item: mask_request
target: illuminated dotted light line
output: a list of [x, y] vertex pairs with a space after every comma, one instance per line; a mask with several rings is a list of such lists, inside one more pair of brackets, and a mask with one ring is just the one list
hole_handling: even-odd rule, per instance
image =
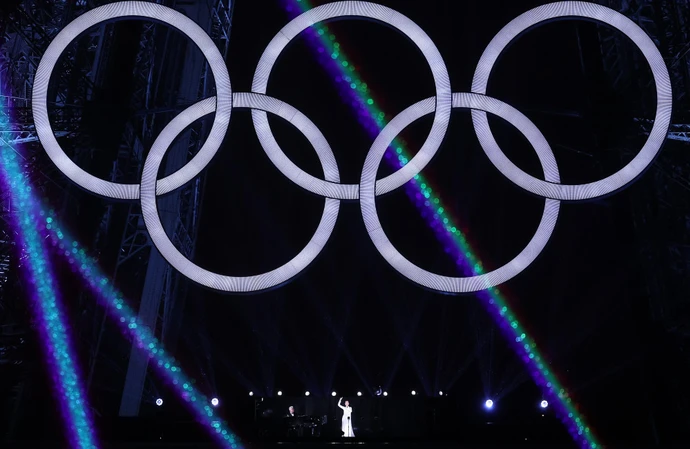
[[[63, 319], [54, 296], [54, 282], [43, 251], [41, 233], [49, 236], [51, 242], [68, 261], [74, 271], [80, 274], [101, 300], [111, 315], [115, 316], [125, 335], [129, 335], [136, 343], [155, 362], [154, 366], [190, 406], [202, 423], [208, 428], [223, 447], [235, 449], [242, 447], [237, 436], [228, 430], [227, 424], [216, 416], [209, 400], [194, 387], [194, 382], [185, 375], [177, 361], [165, 351], [150, 330], [137, 324], [136, 315], [99, 269], [97, 264], [75, 240], [69, 238], [57, 221], [54, 211], [46, 212], [32, 193], [31, 188], [19, 165], [15, 152], [1, 140], [2, 159], [9, 189], [16, 198], [15, 202], [20, 213], [20, 228], [29, 253], [28, 263], [32, 272], [32, 282], [40, 293], [49, 356], [55, 360], [56, 385], [70, 414], [74, 436], [72, 446], [86, 449], [97, 448], [93, 442], [91, 421], [87, 413], [88, 408], [83, 398], [82, 389], [75, 372], [69, 344], [66, 335]], [[8, 121], [4, 115], [0, 115], [0, 129], [6, 129]]]
[[161, 343], [153, 334], [149, 328], [138, 324], [136, 314], [126, 303], [121, 293], [116, 290], [99, 268], [95, 260], [88, 256], [85, 249], [75, 240], [69, 237], [56, 220], [55, 212], [42, 210], [39, 228], [49, 235], [54, 247], [67, 259], [73, 270], [79, 273], [105, 306], [110, 316], [116, 319], [124, 335], [128, 335], [136, 343], [138, 348], [146, 352], [149, 358], [154, 361], [154, 366], [163, 377], [191, 408], [201, 423], [211, 432], [215, 439], [225, 447], [235, 449], [242, 447], [238, 437], [230, 431], [226, 423], [215, 414], [210, 400], [193, 386], [195, 382], [185, 374], [177, 361], [165, 351]]
[[[582, 417], [578, 413], [573, 402], [554, 374], [547, 367], [547, 363], [537, 348], [536, 342], [531, 338], [510, 309], [506, 300], [497, 288], [477, 293], [489, 307], [490, 314], [499, 322], [501, 328], [508, 336], [515, 349], [522, 355], [521, 359], [529, 366], [529, 371], [539, 386], [546, 390], [546, 396], [560, 406], [559, 415], [572, 437], [584, 448], [598, 449], [602, 447], [597, 441]], [[387, 123], [386, 115], [376, 104], [368, 85], [358, 75], [355, 66], [344, 54], [335, 36], [326, 25], [315, 24], [313, 28], [315, 49], [320, 59], [335, 76], [335, 82], [340, 86], [342, 96], [355, 110], [359, 122], [375, 137]], [[437, 237], [445, 246], [445, 250], [454, 260], [457, 266], [467, 275], [478, 275], [484, 273], [481, 261], [475, 256], [464, 234], [443, 205], [439, 196], [435, 194], [431, 185], [423, 176], [418, 174], [405, 186], [407, 194], [421, 211], [421, 215], [429, 221]], [[404, 166], [412, 158], [406, 150], [406, 141], [398, 138], [386, 154], [386, 160], [396, 168]], [[308, 0], [286, 0], [286, 10], [294, 16], [312, 8]]]
[[[33, 304], [36, 317], [40, 323], [40, 331], [53, 381], [62, 410], [71, 447], [85, 449], [97, 449], [90, 411], [77, 369], [64, 314], [60, 309], [57, 294], [57, 286], [43, 246], [42, 239], [35, 225], [37, 218], [37, 208], [30, 187], [15, 153], [6, 143], [4, 137], [0, 139], [2, 172], [6, 187], [14, 203], [13, 218], [19, 230], [19, 247], [28, 253], [23, 265], [30, 283], [29, 289], [33, 290]], [[0, 129], [7, 129], [8, 119], [3, 113]]]

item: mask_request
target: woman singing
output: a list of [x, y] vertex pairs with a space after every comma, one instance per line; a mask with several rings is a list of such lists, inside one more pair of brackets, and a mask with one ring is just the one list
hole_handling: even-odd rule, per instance
[[341, 423], [341, 428], [344, 437], [355, 437], [353, 432], [352, 421], [352, 409], [349, 404], [349, 401], [345, 400], [345, 406], [341, 405], [342, 397], [339, 400], [338, 405], [343, 411], [343, 415]]

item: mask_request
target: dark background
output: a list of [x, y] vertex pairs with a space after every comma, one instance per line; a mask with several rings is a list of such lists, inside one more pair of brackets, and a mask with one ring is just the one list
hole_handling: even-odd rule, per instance
[[[300, 277], [275, 290], [252, 295], [223, 295], [191, 284], [187, 293], [182, 338], [175, 355], [204, 392], [221, 398], [225, 414], [237, 421], [251, 419], [248, 392], [271, 398], [279, 390], [296, 397], [308, 389], [317, 399], [335, 390], [349, 396], [360, 390], [370, 397], [379, 385], [397, 397], [414, 390], [429, 397], [441, 390], [468, 416], [481, 413], [485, 398], [493, 398], [498, 407], [539, 415], [540, 392], [475, 295], [446, 296], [426, 291], [403, 278], [384, 262], [365, 233], [358, 202], [343, 202], [334, 234], [318, 259]], [[674, 432], [680, 427], [675, 412], [664, 412], [664, 398], [675, 394], [662, 375], [679, 355], [671, 353], [649, 316], [650, 294], [644, 285], [645, 271], [630, 206], [653, 181], [649, 175], [627, 189], [602, 200], [563, 204], [556, 230], [544, 252], [526, 271], [499, 288], [591, 425], [603, 440], [652, 441], [652, 411], [656, 417], [656, 432]], [[537, 124], [555, 152], [563, 184], [592, 182], [620, 170], [642, 145], [631, 118], [641, 103], [654, 102], [654, 87], [626, 97], [617, 93], [602, 66], [598, 25], [569, 19], [543, 25], [520, 37], [504, 54], [494, 70], [487, 93], [517, 108]], [[234, 110], [225, 144], [208, 169], [195, 262], [208, 270], [240, 276], [266, 272], [288, 261], [303, 248], [317, 226], [324, 200], [301, 190], [273, 167], [258, 143], [248, 110]], [[489, 163], [475, 137], [468, 111], [455, 110], [445, 143], [424, 172], [488, 271], [508, 262], [527, 244], [537, 226], [544, 202], [514, 186]], [[342, 183], [356, 183], [371, 141], [302, 36], [286, 48], [272, 75], [267, 93], [296, 107], [319, 127], [335, 151]], [[343, 20], [329, 25], [389, 119], [415, 102], [434, 95], [431, 73], [414, 45], [393, 29], [369, 21]], [[454, 92], [469, 91], [476, 62], [493, 36], [511, 19], [542, 2], [521, 0], [509, 2], [380, 0], [410, 18], [429, 34], [446, 60]], [[234, 91], [249, 91], [254, 69], [266, 45], [289, 19], [280, 0], [238, 0], [235, 7], [228, 65]], [[424, 268], [447, 276], [460, 273], [401, 188], [377, 200], [381, 221], [389, 237], [405, 256]], [[322, 176], [315, 153], [300, 133], [279, 119], [271, 119], [276, 138], [293, 161], [313, 175]], [[491, 124], [505, 153], [526, 172], [541, 178], [537, 156], [517, 131], [496, 118]], [[102, 101], [85, 133], [105, 133], [108, 114], [135, 112], [117, 109], [119, 97], [128, 98], [125, 81]], [[98, 402], [104, 416], [116, 415], [122, 379], [101, 369]], [[83, 217], [72, 219], [74, 233], [89, 242], [95, 219], [109, 201], [84, 196]], [[425, 140], [432, 119], [428, 117], [411, 126], [404, 135], [413, 154]], [[132, 68], [124, 64], [112, 68], [112, 79], [126, 79]], [[100, 154], [91, 171], [107, 173], [109, 155]], [[79, 290], [79, 283], [65, 272], [66, 291]], [[112, 342], [110, 349], [121, 363], [127, 353]], [[635, 75], [646, 82], [652, 79], [647, 67]], [[156, 413], [152, 395], [142, 413]], [[123, 34], [137, 23], [127, 21], [118, 26]], [[120, 277], [118, 287], [128, 292], [127, 279]], [[184, 416], [182, 407], [165, 415]], [[132, 59], [124, 47], [122, 61]], [[615, 431], [623, 423], [626, 436]], [[382, 166], [379, 177], [391, 171]], [[110, 331], [108, 340], [121, 338]]]

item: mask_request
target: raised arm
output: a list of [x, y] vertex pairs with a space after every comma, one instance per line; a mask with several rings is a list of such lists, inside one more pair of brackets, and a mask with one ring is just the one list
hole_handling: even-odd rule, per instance
[[337, 404], [339, 408], [340, 408], [344, 410], [345, 410], [345, 408], [342, 404], [341, 406], [342, 398], [342, 396], [339, 400], [338, 404]]

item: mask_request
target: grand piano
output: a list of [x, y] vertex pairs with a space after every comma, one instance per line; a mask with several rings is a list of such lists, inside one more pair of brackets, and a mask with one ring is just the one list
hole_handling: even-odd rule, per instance
[[298, 437], [300, 438], [306, 435], [312, 437], [316, 437], [320, 436], [321, 427], [327, 423], [327, 416], [301, 415], [297, 416], [288, 416], [284, 418], [284, 422], [288, 437]]

